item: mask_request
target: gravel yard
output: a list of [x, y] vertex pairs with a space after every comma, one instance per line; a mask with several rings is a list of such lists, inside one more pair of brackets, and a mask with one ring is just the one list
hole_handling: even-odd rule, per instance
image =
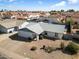
[[[67, 59], [79, 59], [79, 55], [75, 56], [72, 56], [64, 53], [59, 50], [55, 51], [54, 51], [51, 53], [47, 53], [43, 50], [40, 49], [43, 45], [48, 46], [50, 46], [54, 48], [60, 47], [61, 40], [54, 40], [56, 41], [45, 39], [37, 41], [25, 42], [23, 41], [13, 40], [10, 38], [8, 37], [13, 34], [7, 34], [9, 35], [5, 34], [7, 35], [1, 35], [0, 38], [1, 39], [0, 42], [0, 48], [4, 49], [8, 51], [19, 55], [25, 58], [30, 57], [28, 58], [35, 59], [64, 59], [62, 58]], [[32, 49], [30, 48], [34, 46], [38, 48], [34, 51], [29, 50]], [[63, 41], [66, 45], [71, 41], [67, 41], [63, 40]], [[3, 38], [2, 39], [2, 37], [3, 37]], [[0, 49], [0, 51], [1, 51], [1, 50]], [[12, 55], [13, 55], [13, 54], [12, 53]], [[0, 59], [1, 59], [1, 58], [0, 57]], [[15, 58], [14, 57], [14, 59], [15, 59]], [[17, 59], [17, 58], [16, 57], [16, 59]]]
[[[59, 50], [55, 51], [54, 51], [51, 53], [47, 53], [43, 50], [40, 49], [43, 45], [50, 46], [54, 48], [59, 47], [61, 46], [59, 46], [61, 42], [60, 40], [53, 41], [45, 39], [43, 40], [37, 41], [33, 41], [29, 43], [28, 42], [24, 44], [26, 45], [23, 45], [15, 52], [26, 57], [30, 57], [32, 59], [64, 59], [62, 58], [67, 59], [72, 59], [72, 56], [67, 54], [65, 54]], [[33, 51], [30, 50], [32, 46], [36, 46], [37, 48], [37, 50]], [[69, 42], [64, 42], [67, 44]]]
[[0, 53], [0, 59], [13, 59], [9, 57], [4, 54]]

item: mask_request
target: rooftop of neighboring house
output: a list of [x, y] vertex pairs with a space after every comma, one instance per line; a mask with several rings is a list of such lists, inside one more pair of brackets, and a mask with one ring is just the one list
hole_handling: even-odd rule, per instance
[[11, 19], [8, 19], [4, 20], [0, 20], [0, 25], [6, 28], [11, 28], [16, 26], [20, 26], [21, 24], [25, 22], [25, 20], [17, 20]]
[[[17, 19], [20, 19], [18, 18], [22, 19], [26, 18], [27, 16], [27, 18], [31, 15], [35, 15], [33, 16], [37, 15], [41, 16], [45, 16], [48, 15], [46, 14], [50, 12], [41, 12], [42, 11], [38, 12], [34, 12], [30, 11], [29, 12], [25, 11], [27, 12], [23, 12], [17, 11], [19, 12], [13, 11], [11, 12], [0, 12], [0, 15], [5, 14], [5, 15], [16, 16]], [[58, 13], [50, 15], [49, 17], [58, 18], [58, 19], [65, 18], [65, 16], [69, 16], [68, 15], [72, 17], [74, 19], [72, 20], [79, 21], [78, 19], [79, 17], [79, 12], [64, 12], [62, 13]]]

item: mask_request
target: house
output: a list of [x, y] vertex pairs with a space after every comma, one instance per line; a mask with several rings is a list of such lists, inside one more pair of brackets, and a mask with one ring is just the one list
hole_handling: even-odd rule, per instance
[[50, 17], [41, 17], [40, 16], [39, 21], [47, 23], [59, 23], [58, 19], [57, 21], [58, 18]]
[[26, 21], [19, 20], [9, 19], [6, 20], [0, 20], [0, 32], [9, 33], [11, 33], [23, 27], [23, 26], [20, 25], [22, 24]]
[[18, 36], [26, 38], [31, 38], [32, 39], [36, 37], [37, 41], [38, 39], [39, 41], [40, 35], [47, 35], [49, 37], [57, 38], [61, 39], [65, 30], [65, 25], [52, 24], [48, 23], [39, 22], [37, 23], [31, 22], [27, 25], [26, 26], [25, 28], [19, 30], [18, 32]]
[[79, 40], [79, 31], [75, 31], [77, 32], [73, 34], [73, 39], [75, 39]]
[[29, 20], [27, 21], [29, 21], [32, 22], [30, 21], [35, 22], [40, 22], [51, 23], [60, 23], [58, 20], [58, 18], [50, 17], [39, 17], [38, 19], [36, 18], [32, 18]]
[[[21, 21], [23, 22], [19, 22], [18, 27], [18, 29], [21, 29], [26, 27], [27, 24], [28, 26], [29, 22], [27, 22]], [[20, 25], [20, 23], [21, 23], [21, 24]]]
[[79, 41], [79, 29], [74, 29], [72, 30], [73, 34], [72, 36], [73, 38], [74, 39], [78, 39]]

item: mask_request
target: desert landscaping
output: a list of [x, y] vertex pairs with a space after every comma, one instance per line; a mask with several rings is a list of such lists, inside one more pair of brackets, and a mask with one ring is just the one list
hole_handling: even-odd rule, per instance
[[[7, 53], [7, 55], [11, 58], [10, 54], [9, 56], [10, 53], [9, 52], [20, 55], [21, 56], [25, 58], [34, 59], [60, 59], [58, 58], [63, 59], [63, 58], [66, 59], [79, 59], [79, 54], [75, 55], [70, 55], [62, 52], [61, 50], [55, 48], [60, 48], [61, 41], [62, 42], [64, 42], [65, 46], [70, 42], [72, 41], [68, 40], [70, 41], [62, 40], [54, 40], [56, 41], [52, 40], [46, 39], [35, 41], [29, 41], [31, 42], [23, 41], [18, 40], [20, 39], [14, 40], [10, 39], [12, 38], [6, 37], [5, 37], [6, 36], [4, 35], [3, 35], [1, 37], [3, 36], [6, 38], [3, 39], [0, 41], [0, 52], [4, 51], [5, 49], [5, 52], [2, 53], [6, 54]], [[44, 44], [47, 48], [49, 46], [53, 48], [53, 49], [57, 49], [55, 50], [50, 53], [45, 52], [43, 49], [41, 49], [43, 46]], [[36, 50], [34, 51], [31, 50], [32, 47], [36, 47]], [[12, 34], [7, 34], [5, 35], [8, 36]], [[9, 51], [6, 52], [7, 49]]]

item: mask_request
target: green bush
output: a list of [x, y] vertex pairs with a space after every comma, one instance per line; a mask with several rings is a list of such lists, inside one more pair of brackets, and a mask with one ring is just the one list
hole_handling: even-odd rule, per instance
[[38, 48], [34, 46], [29, 50], [34, 51]]
[[79, 49], [79, 46], [75, 45], [77, 44], [70, 42], [72, 43], [68, 43], [70, 44], [65, 48], [65, 52], [66, 51], [72, 55], [75, 54], [77, 54]]

